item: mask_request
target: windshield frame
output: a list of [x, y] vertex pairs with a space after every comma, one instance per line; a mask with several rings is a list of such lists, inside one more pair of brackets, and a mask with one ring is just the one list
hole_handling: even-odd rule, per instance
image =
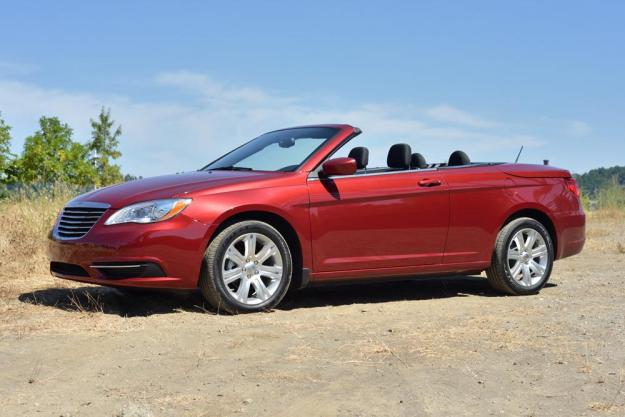
[[[297, 166], [292, 169], [286, 170], [271, 170], [249, 169], [252, 172], [263, 172], [286, 173], [298, 172], [302, 167], [330, 143], [343, 131], [342, 126], [336, 125], [311, 125], [307, 126], [300, 126], [280, 129], [264, 133], [246, 142], [226, 153], [199, 169], [198, 171], [224, 170], [229, 168], [227, 166], [210, 168], [210, 167], [233, 153], [259, 139], [266, 135], [279, 132], [303, 129], [326, 129], [333, 130], [332, 134], [325, 139], [320, 140], [320, 144], [309, 153]], [[236, 164], [234, 167], [229, 169], [237, 170]], [[260, 150], [247, 156], [251, 156], [260, 151]], [[241, 170], [248, 169], [245, 167], [240, 167]]]

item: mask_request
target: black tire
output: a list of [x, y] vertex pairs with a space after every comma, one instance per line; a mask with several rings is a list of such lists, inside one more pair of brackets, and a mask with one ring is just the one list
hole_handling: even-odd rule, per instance
[[[236, 223], [224, 229], [210, 243], [205, 253], [200, 272], [199, 285], [202, 294], [209, 304], [219, 312], [224, 311], [233, 314], [258, 312], [273, 308], [282, 300], [289, 288], [292, 276], [292, 258], [288, 244], [280, 232], [270, 225], [260, 221], [251, 220]], [[238, 238], [247, 233], [258, 233], [270, 239], [280, 253], [282, 260], [282, 277], [278, 286], [273, 295], [260, 304], [252, 305], [245, 304], [236, 299], [228, 289], [226, 284], [222, 278], [222, 267], [227, 248]]]
[[[538, 221], [534, 219], [525, 217], [513, 220], [504, 226], [499, 233], [496, 241], [491, 266], [485, 271], [490, 284], [496, 291], [512, 295], [528, 295], [538, 293], [544, 286], [548, 280], [552, 270], [554, 259], [554, 251], [553, 242], [547, 229]], [[508, 249], [514, 236], [522, 229], [532, 229], [539, 233], [543, 239], [547, 248], [548, 259], [544, 274], [538, 282], [530, 286], [523, 286], [517, 280], [512, 277], [508, 260]]]

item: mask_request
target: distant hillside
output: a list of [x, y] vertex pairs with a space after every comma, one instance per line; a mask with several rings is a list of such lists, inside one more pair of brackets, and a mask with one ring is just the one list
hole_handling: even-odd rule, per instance
[[590, 196], [596, 196], [598, 190], [604, 188], [615, 179], [620, 185], [625, 185], [625, 166], [616, 166], [608, 168], [599, 168], [588, 171], [587, 173], [574, 175], [583, 193]]

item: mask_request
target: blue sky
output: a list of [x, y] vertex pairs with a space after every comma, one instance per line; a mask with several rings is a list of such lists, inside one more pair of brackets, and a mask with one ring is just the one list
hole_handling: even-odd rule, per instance
[[15, 153], [21, 149], [24, 137], [35, 132], [40, 115], [58, 116], [75, 128], [76, 139], [84, 141], [89, 138], [89, 119], [96, 116], [101, 106], [109, 107], [124, 129], [121, 163], [124, 171], [144, 176], [196, 169], [232, 147], [267, 130], [305, 123], [346, 122], [363, 128], [361, 142], [371, 148], [373, 162], [384, 163], [386, 149], [393, 143], [405, 141], [432, 161], [443, 161], [455, 148], [467, 151], [473, 160], [513, 160], [520, 145], [526, 145], [521, 161], [538, 163], [544, 159], [578, 173], [600, 166], [625, 165], [625, 1], [524, 1], [460, 1], [378, 2], [374, 1], [256, 2], [35, 2], [3, 2], [0, 29], [0, 112], [13, 129]]

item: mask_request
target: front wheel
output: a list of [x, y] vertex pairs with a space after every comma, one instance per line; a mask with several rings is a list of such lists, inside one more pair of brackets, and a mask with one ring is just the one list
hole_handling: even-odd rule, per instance
[[229, 226], [219, 233], [210, 244], [205, 254], [202, 265], [199, 283], [203, 296], [217, 310], [224, 310], [233, 314], [240, 313], [263, 311], [274, 307], [282, 300], [290, 285], [292, 273], [292, 259], [288, 244], [278, 230], [266, 223], [259, 221], [244, 221]]
[[492, 287], [498, 291], [514, 295], [524, 295], [537, 293], [547, 282], [552, 269], [554, 258], [554, 252], [553, 243], [549, 233], [541, 223], [531, 218], [519, 218], [508, 223], [499, 233], [496, 242], [491, 266], [486, 271], [488, 279]]

